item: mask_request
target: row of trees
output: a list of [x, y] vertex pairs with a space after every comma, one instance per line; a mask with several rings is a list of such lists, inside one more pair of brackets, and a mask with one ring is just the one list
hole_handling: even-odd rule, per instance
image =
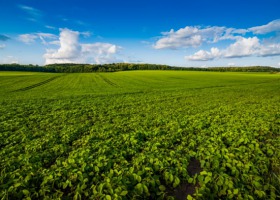
[[73, 73], [96, 72], [114, 72], [118, 71], [139, 70], [175, 70], [196, 71], [204, 71], [235, 72], [280, 72], [280, 68], [276, 68], [263, 66], [245, 67], [215, 67], [209, 68], [187, 67], [177, 67], [165, 65], [151, 64], [143, 64], [125, 63], [99, 64], [70, 64], [53, 64], [44, 66], [32, 65], [7, 64], [0, 64], [0, 71], [20, 71], [43, 72], [67, 73]]
[[232, 72], [280, 72], [280, 68], [276, 68], [265, 66], [251, 66], [249, 67], [216, 67], [208, 68], [207, 67], [208, 71], [212, 71], [227, 72], [227, 71]]

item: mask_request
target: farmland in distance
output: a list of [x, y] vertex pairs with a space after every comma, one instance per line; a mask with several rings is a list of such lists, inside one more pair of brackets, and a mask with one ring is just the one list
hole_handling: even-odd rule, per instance
[[280, 189], [280, 74], [259, 73], [162, 71], [125, 71], [112, 73], [74, 73], [0, 72], [0, 199], [158, 199], [280, 199]]

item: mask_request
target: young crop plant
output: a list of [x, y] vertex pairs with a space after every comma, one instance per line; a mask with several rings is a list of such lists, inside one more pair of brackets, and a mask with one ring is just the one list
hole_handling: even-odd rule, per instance
[[280, 137], [280, 78], [278, 74], [260, 73], [228, 73], [206, 72], [166, 71], [128, 71], [130, 72], [65, 74], [35, 73], [26, 75], [22, 72], [7, 72], [0, 81], [0, 198], [4, 200], [13, 199], [101, 199], [107, 200], [154, 199], [194, 200], [225, 199], [242, 199], [251, 200], [280, 199]]

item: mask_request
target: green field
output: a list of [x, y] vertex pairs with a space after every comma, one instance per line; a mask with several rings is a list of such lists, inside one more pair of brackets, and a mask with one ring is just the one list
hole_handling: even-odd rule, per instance
[[280, 74], [258, 73], [164, 71], [124, 71], [112, 73], [74, 73], [0, 72], [0, 199], [159, 199], [280, 199]]

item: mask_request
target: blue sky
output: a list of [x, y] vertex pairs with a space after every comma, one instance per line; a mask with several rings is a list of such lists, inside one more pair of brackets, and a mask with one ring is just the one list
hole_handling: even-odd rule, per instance
[[182, 66], [235, 66], [268, 65], [280, 68], [280, 17], [279, 10], [280, 0], [233, 0], [202, 0], [198, 1], [178, 0], [136, 0], [132, 1], [116, 0], [70, 0], [66, 1], [56, 0], [0, 0], [0, 63], [43, 64], [70, 62], [81, 63], [110, 63], [115, 62], [152, 63]]

